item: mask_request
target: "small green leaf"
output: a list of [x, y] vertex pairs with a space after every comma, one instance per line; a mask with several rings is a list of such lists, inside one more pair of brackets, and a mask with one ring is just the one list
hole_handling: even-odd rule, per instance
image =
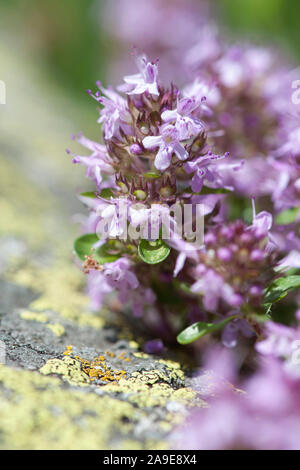
[[287, 225], [292, 223], [295, 222], [298, 216], [299, 212], [299, 208], [295, 207], [295, 208], [288, 209], [281, 212], [275, 217], [275, 223], [281, 225]]
[[86, 234], [78, 238], [74, 241], [74, 250], [76, 254], [80, 259], [84, 261], [85, 260], [85, 256], [87, 256], [91, 255], [92, 251], [93, 245], [99, 241], [99, 239], [97, 235], [93, 233], [89, 234]]
[[270, 316], [267, 311], [265, 314], [258, 314], [252, 313], [254, 314], [249, 314], [247, 317], [257, 323], [262, 324], [266, 322], [271, 320], [271, 316]]
[[109, 199], [112, 197], [114, 197], [114, 195], [111, 189], [109, 188], [104, 188], [100, 193], [96, 192], [84, 192], [80, 193], [80, 196], [90, 198], [97, 198], [97, 196], [101, 196], [100, 197], [105, 199]]
[[277, 302], [286, 296], [289, 291], [300, 287], [300, 275], [292, 275], [292, 276], [277, 278], [265, 291], [265, 295], [264, 304], [266, 305], [271, 304]]
[[84, 192], [80, 193], [80, 196], [85, 197], [92, 198], [96, 198], [96, 196], [95, 192]]
[[149, 179], [158, 178], [162, 175], [154, 172], [150, 171], [143, 174], [145, 175], [142, 175], [146, 178], [151, 178]]
[[204, 186], [203, 187], [200, 193], [198, 194], [202, 195], [219, 194], [228, 194], [232, 193], [232, 190], [224, 188], [212, 188]]
[[109, 198], [114, 197], [114, 195], [113, 191], [109, 188], [104, 188], [99, 194], [99, 196], [105, 199], [111, 199]]
[[121, 257], [120, 247], [118, 246], [118, 242], [114, 240], [111, 240], [105, 243], [95, 250], [94, 255], [95, 260], [100, 264], [110, 263], [115, 261]]
[[193, 190], [189, 187], [183, 189], [183, 193], [191, 193], [194, 195], [202, 195], [221, 194], [232, 194], [232, 192], [230, 189], [222, 188], [212, 188], [204, 186], [203, 186], [201, 190], [202, 191], [197, 192], [191, 191]]
[[238, 317], [235, 315], [231, 315], [233, 316], [228, 317], [224, 320], [218, 323], [212, 323], [198, 322], [188, 327], [179, 334], [177, 338], [178, 343], [183, 344], [188, 344], [193, 342], [198, 339], [207, 334], [218, 330], [224, 327], [228, 323]]
[[176, 279], [173, 279], [173, 283], [176, 288], [181, 290], [185, 292], [186, 293], [190, 294], [192, 293], [189, 285], [187, 284], [189, 283], [185, 283]]
[[167, 258], [170, 253], [170, 248], [163, 240], [159, 239], [155, 241], [150, 241], [143, 239], [139, 241], [138, 252], [140, 257], [145, 263], [150, 264], [155, 264], [159, 263], [163, 261]]

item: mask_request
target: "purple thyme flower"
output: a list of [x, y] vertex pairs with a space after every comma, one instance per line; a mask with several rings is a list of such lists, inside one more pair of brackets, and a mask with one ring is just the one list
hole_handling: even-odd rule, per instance
[[[119, 297], [122, 302], [127, 302], [130, 295], [138, 288], [139, 284], [138, 280], [135, 274], [132, 270], [131, 262], [125, 258], [121, 258], [111, 263], [105, 263], [102, 270], [92, 269], [88, 269], [88, 290], [92, 303], [93, 310], [97, 310], [103, 305], [106, 295], [117, 289]], [[147, 294], [148, 301], [150, 298], [150, 294]]]
[[185, 160], [188, 158], [188, 154], [184, 147], [180, 142], [180, 132], [175, 127], [171, 125], [162, 126], [161, 131], [161, 135], [155, 136], [149, 136], [144, 138], [143, 144], [146, 149], [151, 149], [159, 147], [159, 151], [156, 155], [154, 164], [156, 168], [162, 171], [166, 170], [170, 165], [171, 159], [174, 152], [179, 159], [180, 160]]
[[184, 140], [188, 139], [197, 135], [205, 130], [205, 126], [200, 120], [195, 118], [192, 113], [197, 110], [199, 114], [199, 109], [203, 101], [204, 101], [202, 96], [200, 103], [194, 98], [182, 98], [177, 101], [177, 108], [172, 110], [167, 110], [162, 113], [162, 120], [165, 122], [174, 124], [179, 133], [179, 139]]
[[239, 331], [245, 336], [250, 336], [254, 332], [252, 321], [247, 326], [247, 317], [243, 314], [245, 306], [253, 308], [253, 311], [263, 313], [261, 306], [264, 288], [268, 285], [275, 276], [276, 252], [274, 245], [268, 242], [269, 217], [267, 213], [260, 213], [254, 220], [254, 225], [248, 226], [241, 221], [236, 221], [229, 224], [221, 224], [210, 230], [205, 234], [205, 249], [198, 252], [198, 260], [196, 266], [193, 266], [194, 261], [189, 259], [189, 271], [195, 281], [190, 288], [192, 292], [200, 294], [204, 308], [209, 312], [219, 315], [227, 316], [236, 315], [240, 317], [227, 325], [223, 332], [223, 342], [228, 346], [235, 346]]
[[243, 336], [247, 338], [254, 336], [254, 332], [246, 320], [240, 319], [235, 319], [229, 323], [225, 326], [222, 332], [222, 344], [228, 348], [233, 348], [237, 346], [239, 333]]
[[203, 265], [199, 265], [195, 270], [195, 276], [201, 277], [191, 286], [191, 291], [195, 293], [200, 293], [203, 297], [203, 304], [206, 310], [213, 312], [217, 311], [220, 300], [224, 300], [232, 307], [239, 307], [243, 303], [243, 299], [240, 295], [235, 293], [234, 289], [230, 285], [225, 282], [223, 278], [212, 269], [206, 270]]
[[131, 121], [131, 117], [126, 105], [126, 100], [111, 88], [105, 89], [98, 80], [97, 85], [102, 93], [101, 97], [98, 91], [94, 96], [89, 92], [93, 96], [103, 107], [100, 111], [100, 116], [97, 122], [103, 125], [104, 139], [110, 139], [114, 136], [120, 136], [120, 128], [125, 132], [130, 130]]
[[148, 341], [147, 341], [144, 347], [144, 351], [149, 354], [160, 354], [162, 353], [164, 349], [164, 345], [161, 339], [156, 339]]
[[103, 273], [107, 280], [107, 283], [112, 287], [118, 287], [119, 291], [130, 289], [136, 289], [139, 284], [138, 280], [135, 274], [130, 270], [131, 264], [129, 260], [125, 258], [121, 258], [113, 262], [105, 264]]
[[285, 271], [292, 268], [300, 268], [300, 251], [293, 250], [289, 252], [289, 254], [279, 261], [278, 265], [278, 270], [281, 271]]
[[[89, 149], [92, 153], [88, 156], [73, 155], [73, 163], [81, 164], [87, 167], [86, 177], [91, 180], [95, 182], [99, 189], [103, 180], [103, 175], [111, 176], [114, 172], [113, 163], [111, 159], [108, 154], [105, 146], [86, 138], [81, 134], [77, 135], [79, 136], [73, 138], [80, 144]], [[71, 153], [68, 150], [67, 153]]]
[[256, 215], [255, 201], [253, 197], [252, 199], [252, 206], [253, 216], [252, 225], [248, 228], [251, 230], [255, 233], [256, 237], [270, 237], [270, 233], [269, 233], [272, 226], [273, 220], [272, 214], [266, 211], [263, 211], [257, 214]]
[[138, 58], [137, 63], [140, 73], [124, 77], [125, 84], [118, 88], [130, 95], [139, 95], [147, 92], [153, 95], [157, 96], [159, 95], [158, 86], [158, 65], [147, 61], [147, 57], [143, 56]]
[[288, 134], [286, 142], [278, 149], [277, 156], [277, 160], [272, 160], [273, 165], [278, 173], [278, 184], [273, 187], [273, 199], [276, 209], [281, 210], [300, 206], [300, 128], [297, 128]]
[[[290, 97], [291, 75], [283, 61], [279, 59], [277, 52], [264, 47], [257, 47], [250, 44], [229, 45], [216, 33], [214, 43], [219, 46], [213, 48], [215, 52], [213, 59], [206, 62], [204, 67], [201, 58], [201, 51], [206, 49], [200, 40], [192, 55], [194, 62], [189, 64], [198, 79], [216, 85], [217, 92], [211, 96], [207, 96], [207, 102], [212, 112], [212, 120], [216, 123], [215, 127], [223, 130], [223, 135], [216, 136], [215, 147], [219, 153], [230, 152], [232, 160], [245, 158], [245, 165], [243, 170], [237, 174], [231, 172], [229, 176], [224, 173], [224, 180], [227, 186], [232, 186], [241, 195], [254, 195], [259, 196], [272, 195], [278, 209], [282, 201], [280, 188], [294, 185], [289, 183], [291, 179], [290, 174], [291, 170], [278, 168], [282, 163], [281, 159], [276, 170], [274, 162], [274, 156], [287, 156], [287, 153], [295, 153], [299, 147], [296, 128], [299, 127], [299, 121], [291, 113]], [[290, 201], [295, 197], [293, 190], [293, 196], [288, 196]], [[203, 93], [199, 89], [199, 97]], [[287, 195], [292, 191], [285, 191]], [[197, 64], [198, 55], [200, 59]]]
[[218, 162], [223, 159], [229, 156], [228, 152], [223, 155], [214, 155], [210, 150], [207, 155], [198, 157], [192, 161], [186, 162], [185, 167], [187, 173], [193, 173], [193, 177], [191, 183], [191, 187], [194, 192], [200, 192], [202, 188], [204, 181], [207, 180], [210, 184], [214, 184], [220, 187], [224, 187], [225, 185], [219, 172], [218, 171]]
[[[89, 195], [80, 195], [81, 199], [91, 212], [85, 223], [84, 233], [97, 234], [99, 239], [95, 252], [89, 250], [83, 266], [86, 273], [96, 271], [89, 275], [89, 284], [94, 306], [101, 303], [107, 292], [117, 291], [119, 303], [129, 305], [134, 316], [139, 317], [156, 336], [161, 335], [168, 340], [174, 338], [185, 319], [176, 323], [174, 309], [160, 302], [160, 289], [174, 289], [174, 296], [178, 297], [178, 306], [175, 310], [182, 309], [184, 291], [180, 292], [173, 283], [187, 283], [187, 290], [192, 286], [192, 294], [185, 300], [187, 313], [200, 310], [203, 315], [212, 315], [221, 306], [219, 314], [224, 317], [238, 311], [250, 296], [252, 305], [259, 303], [259, 295], [252, 293], [256, 285], [244, 283], [240, 290], [230, 278], [226, 278], [222, 264], [237, 263], [238, 255], [233, 249], [234, 242], [228, 247], [222, 242], [216, 249], [216, 265], [211, 261], [204, 248], [198, 247], [199, 252], [185, 238], [174, 239], [178, 223], [174, 215], [170, 215], [173, 205], [188, 202], [192, 207], [192, 222], [199, 215], [198, 204], [202, 204], [204, 215], [208, 216], [209, 225], [221, 223], [226, 212], [223, 202], [226, 194], [209, 194], [220, 188], [226, 188], [223, 178], [224, 172], [238, 169], [240, 163], [236, 161], [233, 166], [227, 162], [227, 153], [221, 156], [212, 152], [216, 126], [211, 122], [212, 116], [205, 104], [204, 92], [210, 88], [198, 80], [181, 94], [173, 83], [169, 88], [158, 85], [157, 65], [148, 62], [144, 56], [140, 62], [140, 73], [125, 81], [126, 98], [111, 89], [105, 89], [98, 83], [99, 90], [93, 97], [101, 104], [100, 119], [103, 130], [104, 144], [89, 144], [96, 154], [83, 163], [92, 164], [95, 156], [94, 173], [87, 175], [96, 181], [98, 191], [95, 199]], [[146, 262], [151, 253], [147, 244], [142, 248], [139, 238], [155, 241], [161, 237], [163, 241], [161, 252], [167, 255], [166, 261]], [[101, 264], [101, 253], [111, 249], [110, 238], [116, 239], [116, 248], [111, 250], [120, 258], [110, 263]], [[263, 262], [263, 243], [260, 238], [260, 245], [251, 254], [255, 261], [248, 255], [248, 264]], [[247, 330], [241, 321], [233, 323], [241, 332]], [[250, 272], [252, 266], [246, 265], [242, 274]], [[197, 292], [203, 293], [200, 307]], [[203, 272], [202, 280], [198, 278], [202, 268]], [[172, 238], [166, 237], [165, 227]], [[125, 214], [121, 209], [121, 205], [125, 206]], [[169, 244], [170, 251], [163, 244]]]
[[265, 339], [256, 343], [255, 347], [258, 352], [263, 355], [288, 360], [290, 360], [292, 355], [296, 348], [300, 349], [300, 330], [299, 326], [295, 327], [291, 327], [270, 321], [265, 324], [264, 333]]
[[277, 154], [280, 156], [289, 156], [296, 157], [300, 155], [300, 127], [298, 127], [290, 132], [287, 137], [288, 137], [288, 140], [277, 150]]
[[104, 304], [107, 295], [113, 291], [113, 287], [108, 284], [107, 280], [102, 272], [95, 270], [91, 270], [87, 276], [87, 290], [91, 303], [91, 310], [95, 311], [99, 310]]

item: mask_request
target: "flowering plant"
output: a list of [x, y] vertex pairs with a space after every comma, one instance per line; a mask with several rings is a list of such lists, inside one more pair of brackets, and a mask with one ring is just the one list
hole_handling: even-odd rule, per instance
[[[272, 303], [300, 284], [299, 277], [282, 277], [278, 244], [271, 232], [273, 215], [265, 211], [256, 214], [254, 200], [252, 222], [228, 219], [230, 204], [227, 199], [235, 196], [235, 182], [244, 164], [243, 159], [232, 158], [225, 148], [220, 155], [214, 151], [224, 145], [217, 139], [223, 135], [218, 106], [209, 106], [206, 100], [212, 89], [198, 78], [180, 91], [173, 83], [167, 89], [158, 80], [158, 65], [141, 56], [137, 59], [138, 74], [123, 77], [125, 82], [116, 89], [104, 88], [98, 81], [96, 93], [88, 92], [100, 105], [98, 122], [102, 125], [103, 143], [94, 142], [80, 134], [74, 139], [91, 151], [89, 156], [72, 155], [74, 163], [86, 166], [86, 175], [95, 185], [94, 191], [81, 193], [80, 198], [91, 212], [83, 227], [85, 233], [75, 241], [74, 248], [77, 255], [84, 263], [83, 268], [88, 277], [88, 285], [93, 307], [99, 308], [109, 293], [117, 290], [120, 303], [129, 305], [133, 315], [142, 319], [154, 336], [172, 343], [176, 337], [182, 345], [192, 342], [205, 334], [222, 330], [222, 343], [231, 347], [236, 344], [239, 331], [247, 337], [262, 337], [261, 323], [269, 317]], [[154, 348], [157, 353], [157, 341]]]
[[[285, 61], [273, 49], [246, 43], [227, 44], [209, 13], [208, 2], [150, 0], [138, 2], [118, 0], [118, 10], [127, 14], [107, 16], [106, 21], [121, 48], [135, 42], [151, 57], [161, 56], [161, 63], [149, 61], [145, 54], [137, 59], [138, 74], [123, 77], [125, 82], [115, 89], [105, 88], [99, 82], [95, 93], [89, 92], [99, 105], [99, 122], [102, 129], [101, 143], [92, 141], [80, 134], [74, 139], [90, 151], [90, 156], [73, 155], [73, 162], [86, 167], [86, 177], [92, 181], [94, 191], [81, 193], [79, 198], [90, 210], [83, 224], [83, 234], [74, 243], [75, 254], [82, 261], [93, 309], [97, 309], [109, 299], [110, 294], [117, 293], [121, 312], [128, 313], [142, 325], [150, 339], [143, 348], [149, 353], [160, 353], [167, 343], [194, 344], [194, 356], [204, 367], [190, 380], [195, 392], [208, 402], [209, 407], [191, 409], [185, 422], [170, 434], [170, 445], [182, 449], [299, 449], [300, 279], [300, 169], [299, 73], [291, 73]], [[185, 85], [162, 85], [161, 76]], [[116, 67], [122, 69], [123, 56]]]

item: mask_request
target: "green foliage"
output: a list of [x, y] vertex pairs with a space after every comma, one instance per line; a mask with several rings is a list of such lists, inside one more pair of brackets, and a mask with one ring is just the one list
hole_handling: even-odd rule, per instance
[[211, 188], [204, 186], [199, 193], [194, 193], [196, 194], [203, 195], [220, 194], [229, 194], [233, 192], [229, 189], [223, 188]]
[[105, 199], [109, 199], [112, 197], [114, 197], [114, 195], [111, 189], [109, 188], [105, 188], [99, 193], [97, 193], [92, 191], [88, 192], [84, 192], [80, 193], [80, 196], [84, 197], [93, 198], [95, 199], [98, 196]]
[[225, 188], [211, 188], [204, 186], [203, 187], [200, 192], [195, 192], [189, 187], [183, 189], [182, 192], [185, 193], [190, 193], [194, 195], [205, 195], [224, 194], [230, 194], [233, 192], [229, 189]]
[[150, 171], [143, 174], [145, 175], [142, 175], [146, 178], [153, 179], [158, 178], [162, 175], [153, 171]]
[[121, 256], [121, 252], [122, 246], [119, 242], [115, 240], [111, 240], [105, 243], [98, 248], [94, 249], [94, 245], [99, 241], [98, 235], [92, 233], [90, 234], [86, 234], [76, 239], [74, 243], [74, 250], [79, 259], [84, 261], [86, 256], [90, 256], [92, 254], [97, 262], [100, 264], [109, 263], [117, 260]]
[[292, 223], [295, 222], [298, 216], [299, 212], [299, 208], [295, 207], [295, 208], [288, 209], [281, 212], [275, 217], [275, 223], [281, 225], [287, 225]]
[[105, 199], [111, 199], [109, 198], [114, 197], [114, 195], [113, 191], [109, 188], [105, 188], [100, 192], [99, 196]]
[[80, 193], [80, 196], [84, 197], [91, 198], [95, 199], [96, 197], [96, 196], [95, 192], [91, 192], [93, 191], [89, 192], [84, 192]]
[[267, 306], [276, 302], [277, 302], [286, 296], [288, 292], [297, 288], [300, 287], [300, 275], [290, 275], [292, 276], [278, 278], [266, 289], [264, 302]]
[[221, 329], [228, 323], [238, 317], [235, 315], [231, 315], [233, 316], [228, 317], [224, 320], [218, 323], [212, 323], [198, 322], [188, 327], [179, 334], [177, 337], [177, 342], [183, 345], [191, 343], [202, 337], [207, 334]]
[[122, 249], [118, 241], [114, 240], [109, 240], [109, 241], [100, 246], [96, 251], [95, 249], [94, 257], [98, 263], [102, 265], [103, 264], [113, 262], [120, 258]]
[[163, 240], [159, 239], [155, 241], [150, 241], [143, 239], [139, 241], [138, 252], [140, 257], [145, 263], [150, 264], [156, 264], [161, 262], [165, 260], [169, 256], [170, 252], [170, 248]]
[[77, 238], [74, 242], [74, 250], [79, 259], [83, 261], [85, 260], [85, 256], [88, 256], [92, 254], [92, 250], [93, 246], [99, 241], [98, 235], [92, 233], [90, 234], [86, 234]]

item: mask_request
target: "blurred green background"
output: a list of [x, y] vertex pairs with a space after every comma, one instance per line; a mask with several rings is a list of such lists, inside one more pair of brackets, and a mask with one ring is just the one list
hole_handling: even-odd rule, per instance
[[218, 0], [214, 2], [218, 7], [220, 12], [220, 16], [230, 32], [238, 36], [243, 35], [253, 40], [266, 40], [274, 44], [289, 48], [294, 56], [300, 58], [300, 51], [299, 47], [300, 37], [300, 30], [299, 26], [300, 14], [300, 2], [297, 0]]
[[[95, 103], [85, 94], [88, 88], [94, 88], [96, 80], [100, 79], [106, 87], [110, 82], [120, 83], [121, 77], [114, 67], [121, 59], [129, 60], [131, 44], [119, 44], [116, 38], [120, 18], [118, 14], [118, 0], [0, 0], [0, 79], [6, 83], [7, 93], [7, 105], [0, 107], [0, 153], [7, 165], [9, 161], [16, 161], [18, 166], [34, 184], [45, 185], [50, 191], [60, 195], [70, 217], [80, 206], [74, 195], [80, 190], [86, 190], [86, 182], [83, 168], [74, 168], [65, 154], [65, 148], [70, 147], [76, 153], [76, 144], [71, 142], [70, 134], [82, 131], [90, 138], [99, 140], [100, 134]], [[300, 0], [208, 0], [212, 14], [230, 41], [243, 38], [263, 44], [269, 43], [280, 47], [296, 67], [300, 58], [300, 30], [299, 26]], [[108, 4], [113, 18], [109, 23], [107, 13]], [[127, 73], [135, 73], [132, 66]], [[184, 5], [186, 0], [176, 0]], [[207, 0], [198, 0], [200, 5]], [[78, 146], [78, 152], [84, 151]], [[161, 0], [171, 2], [175, 0]]]
[[[116, 0], [0, 0], [0, 26], [2, 39], [9, 36], [8, 40], [15, 43], [10, 47], [16, 47], [20, 50], [29, 50], [38, 66], [44, 69], [46, 80], [60, 88], [67, 95], [85, 108], [90, 102], [84, 94], [84, 90], [93, 86], [96, 79], [100, 78], [104, 83], [108, 83], [106, 70], [113, 52], [113, 45], [112, 40], [104, 29], [100, 19], [107, 1], [113, 4]], [[256, 41], [264, 39], [287, 48], [296, 58], [300, 58], [300, 30], [299, 26], [300, 10], [300, 1], [294, 0], [210, 0], [224, 28], [233, 37], [242, 35]], [[93, 106], [89, 106], [88, 114], [93, 112]]]

